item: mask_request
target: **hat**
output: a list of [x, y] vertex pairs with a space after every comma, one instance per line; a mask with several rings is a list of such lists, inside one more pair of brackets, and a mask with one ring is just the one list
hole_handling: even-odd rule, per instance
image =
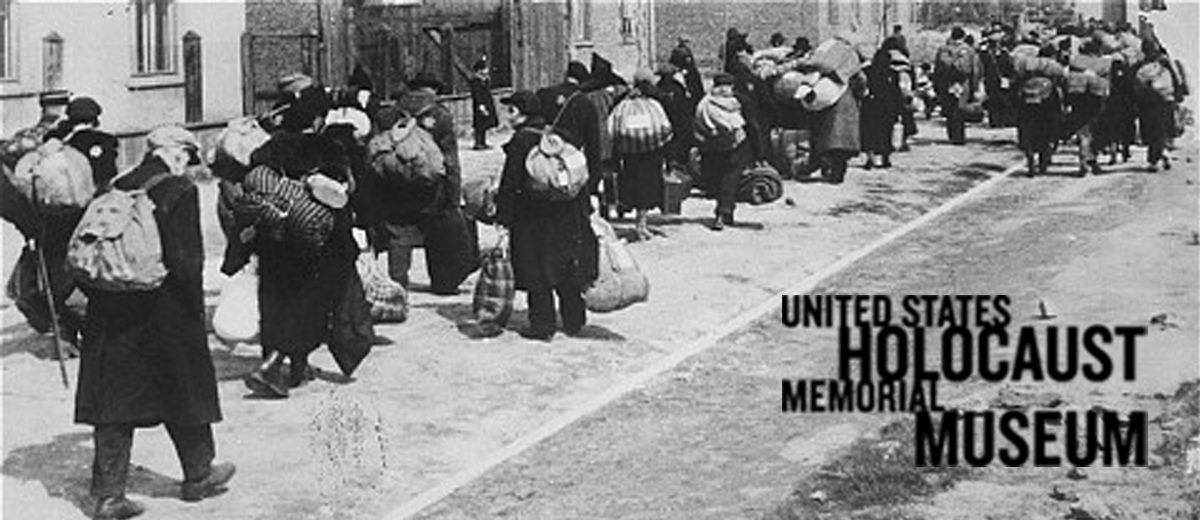
[[70, 101], [67, 107], [66, 112], [67, 117], [72, 121], [91, 121], [97, 119], [102, 111], [100, 105], [93, 99], [89, 97], [79, 97]]
[[533, 92], [526, 90], [520, 90], [515, 92], [511, 95], [500, 100], [502, 104], [510, 105], [516, 107], [522, 114], [529, 115], [536, 115], [540, 114], [541, 107], [538, 98]]
[[283, 117], [282, 127], [286, 130], [297, 131], [310, 127], [315, 119], [326, 115], [331, 105], [330, 98], [323, 88], [313, 85], [305, 88], [297, 94], [297, 99], [290, 104], [282, 113]]
[[301, 73], [293, 73], [281, 77], [277, 84], [277, 88], [280, 92], [285, 93], [296, 94], [314, 84], [313, 78]]
[[581, 83], [586, 82], [590, 77], [587, 67], [582, 63], [578, 61], [571, 61], [568, 65], [566, 73], [566, 78], [573, 79]]
[[398, 106], [393, 105], [384, 107], [377, 111], [374, 117], [374, 123], [376, 127], [382, 130], [390, 129], [400, 121], [408, 116], [406, 112]]
[[68, 91], [55, 91], [53, 92], [44, 92], [39, 95], [39, 104], [44, 107], [49, 106], [61, 106], [68, 105], [70, 100]]
[[670, 76], [675, 74], [680, 70], [677, 66], [669, 62], [663, 62], [658, 65], [656, 70], [656, 74], [663, 76]]
[[648, 82], [652, 83], [655, 79], [655, 75], [650, 69], [646, 68], [640, 68], [635, 71], [633, 75], [633, 79], [634, 83], [643, 82]]
[[735, 81], [733, 75], [726, 73], [720, 73], [713, 77], [713, 86], [716, 87], [717, 86], [734, 85]]
[[428, 71], [421, 71], [415, 75], [412, 79], [408, 81], [408, 86], [413, 89], [428, 88], [433, 90], [436, 92], [442, 92], [444, 89], [444, 85], [438, 78]]
[[371, 80], [370, 76], [362, 66], [358, 63], [355, 67], [350, 77], [349, 77], [347, 86], [352, 90], [358, 89], [365, 90], [373, 90], [372, 80]]
[[198, 150], [200, 147], [199, 141], [193, 133], [179, 126], [172, 125], [158, 127], [152, 130], [147, 137], [147, 142], [150, 149], [178, 146]]

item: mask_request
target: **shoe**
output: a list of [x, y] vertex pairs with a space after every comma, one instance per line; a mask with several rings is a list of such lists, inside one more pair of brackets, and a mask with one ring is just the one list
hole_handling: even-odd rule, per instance
[[181, 499], [188, 502], [193, 502], [219, 495], [226, 490], [225, 485], [229, 482], [236, 472], [236, 466], [231, 463], [221, 463], [212, 466], [208, 475], [203, 479], [197, 482], [184, 482], [181, 486]]
[[1155, 163], [1151, 163], [1146, 166], [1146, 171], [1150, 173], [1156, 173], [1160, 170], [1159, 169], [1158, 165]]
[[385, 346], [394, 345], [395, 341], [391, 339], [381, 335], [375, 334], [372, 339], [371, 346]]
[[890, 159], [884, 159], [881, 164], [880, 167], [886, 169], [891, 168], [892, 166]]
[[288, 383], [289, 388], [297, 388], [302, 386], [311, 381], [316, 380], [316, 370], [312, 367], [306, 364], [304, 366], [292, 368], [289, 372]]
[[907, 152], [911, 151], [911, 147], [907, 144], [902, 144], [898, 149], [899, 152]]
[[93, 519], [125, 519], [134, 517], [140, 515], [145, 512], [145, 508], [139, 503], [131, 500], [123, 496], [110, 497], [102, 499], [98, 502], [93, 515]]
[[709, 228], [715, 231], [720, 231], [724, 230], [725, 226], [722, 218], [716, 217]]
[[1169, 159], [1165, 157], [1162, 160], [1162, 165], [1164, 170], [1171, 170], [1171, 163]]
[[473, 150], [479, 151], [492, 149], [491, 148], [491, 147], [487, 145], [473, 145]]
[[861, 165], [861, 168], [865, 170], [870, 170], [874, 168], [874, 163], [870, 161], [868, 161]]
[[1091, 174], [1095, 175], [1099, 175], [1103, 172], [1100, 166], [1097, 162], [1091, 162], [1088, 166]]
[[442, 288], [431, 288], [431, 293], [438, 296], [453, 296], [459, 294], [459, 291], [457, 287], [447, 288]]
[[283, 356], [277, 351], [270, 354], [258, 368], [244, 378], [245, 385], [257, 395], [264, 397], [279, 398], [288, 398], [288, 388], [282, 379], [281, 366]]
[[527, 339], [545, 342], [550, 342], [555, 334], [555, 331], [539, 331], [532, 329], [527, 329], [519, 333], [520, 336]]

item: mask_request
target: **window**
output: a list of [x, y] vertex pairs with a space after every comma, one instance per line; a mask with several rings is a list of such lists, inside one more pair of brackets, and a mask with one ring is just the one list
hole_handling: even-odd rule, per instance
[[15, 77], [14, 57], [12, 31], [11, 14], [13, 0], [0, 0], [0, 79], [5, 79]]
[[572, 24], [572, 37], [574, 41], [579, 41], [590, 42], [592, 39], [591, 8], [592, 0], [572, 0], [570, 4], [570, 13]]
[[634, 34], [634, 20], [632, 12], [632, 8], [628, 5], [629, 0], [621, 0], [619, 5], [620, 9], [620, 33], [625, 43], [629, 43], [633, 40]]
[[133, 0], [133, 12], [135, 31], [134, 51], [135, 55], [135, 74], [144, 75], [174, 72], [173, 50], [172, 46], [174, 30], [174, 10], [171, 0]]

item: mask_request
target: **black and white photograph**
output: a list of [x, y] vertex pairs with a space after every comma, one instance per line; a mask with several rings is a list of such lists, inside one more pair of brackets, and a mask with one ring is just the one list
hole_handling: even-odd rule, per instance
[[1200, 0], [0, 0], [0, 518], [16, 520], [156, 519], [167, 520], [1200, 520], [1200, 92]]

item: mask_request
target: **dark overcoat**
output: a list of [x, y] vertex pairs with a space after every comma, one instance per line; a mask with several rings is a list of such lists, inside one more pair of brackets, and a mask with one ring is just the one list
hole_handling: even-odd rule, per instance
[[470, 90], [472, 99], [473, 117], [473, 127], [478, 131], [494, 128], [499, 124], [494, 98], [491, 92], [489, 82], [477, 74], [470, 79]]
[[860, 151], [860, 112], [859, 99], [854, 93], [852, 88], [848, 88], [834, 105], [813, 114], [813, 124], [811, 137], [813, 151], [818, 154], [829, 152], [840, 152], [853, 154]]
[[[261, 343], [264, 348], [303, 357], [329, 339], [332, 314], [355, 273], [354, 263], [358, 255], [358, 247], [351, 234], [352, 216], [349, 208], [334, 209], [334, 227], [314, 260], [302, 260], [293, 244], [261, 238], [256, 239], [254, 246], [259, 255], [259, 302], [261, 326]], [[284, 176], [299, 180], [314, 172], [319, 172], [336, 180], [345, 181], [349, 179], [349, 163], [341, 147], [327, 136], [307, 134], [280, 133], [254, 152], [250, 160], [254, 167], [267, 167]]]
[[[164, 263], [169, 273], [162, 286], [154, 290], [121, 293], [84, 289], [88, 297], [87, 317], [84, 328], [76, 397], [75, 422], [89, 424], [129, 424], [151, 426], [162, 422], [189, 425], [213, 423], [221, 420], [214, 369], [207, 343], [202, 275], [204, 260], [197, 187], [185, 177], [174, 176], [150, 189], [149, 196], [156, 206], [154, 213], [161, 237]], [[135, 189], [155, 175], [169, 171], [165, 163], [151, 155], [131, 172], [115, 181], [118, 189]]]
[[861, 116], [861, 142], [863, 151], [886, 154], [893, 152], [892, 139], [894, 125], [899, 119], [904, 106], [904, 101], [899, 85], [899, 72], [891, 68], [889, 61], [885, 59], [887, 51], [882, 49], [883, 57], [878, 55], [865, 72], [867, 82], [868, 92], [862, 103]]
[[530, 191], [531, 180], [524, 163], [529, 152], [541, 139], [542, 119], [536, 118], [518, 127], [512, 138], [503, 147], [506, 157], [497, 200], [499, 221], [510, 229], [510, 244], [516, 288], [528, 291], [546, 290], [565, 284], [577, 287], [586, 287], [594, 281], [598, 272], [598, 243], [590, 224], [590, 191], [585, 187], [574, 199], [566, 201], [550, 201], [537, 198]]

